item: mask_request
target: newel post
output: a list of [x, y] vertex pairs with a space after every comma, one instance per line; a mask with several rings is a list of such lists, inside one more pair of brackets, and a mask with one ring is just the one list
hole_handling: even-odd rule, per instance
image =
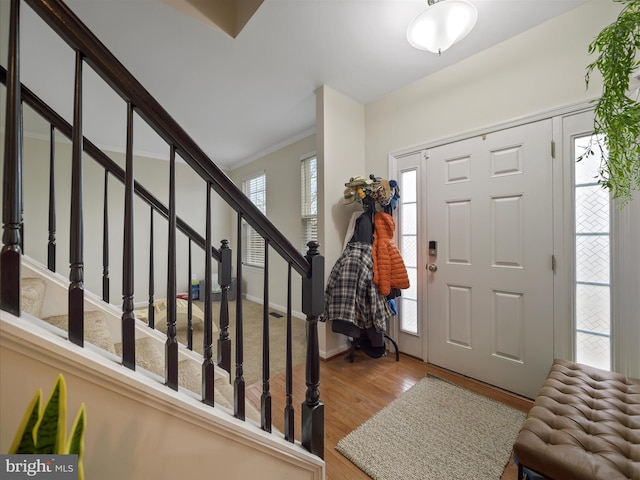
[[320, 400], [319, 386], [320, 382], [320, 366], [318, 338], [318, 319], [324, 310], [324, 257], [319, 254], [319, 242], [312, 241], [307, 244], [308, 251], [305, 257], [311, 266], [308, 276], [302, 278], [302, 309], [306, 316], [307, 342], [306, 371], [306, 382], [307, 388], [305, 400], [302, 404], [301, 440], [303, 446], [312, 453], [324, 459], [324, 405]]

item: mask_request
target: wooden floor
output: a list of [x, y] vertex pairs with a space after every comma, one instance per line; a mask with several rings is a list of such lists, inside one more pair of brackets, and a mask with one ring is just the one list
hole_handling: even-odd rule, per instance
[[[334, 449], [338, 441], [383, 408], [428, 374], [439, 376], [525, 411], [530, 408], [531, 402], [432, 366], [412, 357], [401, 355], [399, 363], [395, 361], [395, 355], [374, 359], [361, 352], [357, 352], [353, 364], [341, 357], [321, 362], [320, 381], [321, 400], [325, 406], [325, 456], [327, 480], [348, 480], [368, 479], [368, 476]], [[283, 414], [285, 403], [285, 377], [283, 373], [271, 378], [273, 428], [283, 431]], [[306, 393], [304, 365], [294, 368], [294, 382], [293, 402], [296, 418], [295, 433], [296, 439], [300, 440], [300, 407]], [[259, 409], [262, 384], [258, 383], [247, 387], [247, 399]], [[517, 480], [517, 469], [511, 460], [500, 480]]]

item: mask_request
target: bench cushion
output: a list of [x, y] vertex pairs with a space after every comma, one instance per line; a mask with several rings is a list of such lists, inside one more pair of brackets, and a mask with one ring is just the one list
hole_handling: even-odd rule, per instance
[[523, 465], [554, 480], [595, 479], [603, 480], [626, 479], [640, 480], [640, 379], [635, 379], [619, 374], [563, 360], [555, 360], [548, 376], [517, 438], [514, 448], [515, 455]]

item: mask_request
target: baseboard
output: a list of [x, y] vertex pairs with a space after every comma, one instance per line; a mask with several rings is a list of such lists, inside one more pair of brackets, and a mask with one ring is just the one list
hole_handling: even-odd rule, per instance
[[[277, 304], [273, 302], [269, 302], [269, 309], [276, 310], [280, 312], [286, 312], [288, 307]], [[243, 297], [248, 300], [261, 305], [263, 304], [263, 299], [255, 296], [245, 294]], [[292, 310], [292, 317], [297, 318], [302, 320], [306, 320], [306, 316], [303, 312]]]

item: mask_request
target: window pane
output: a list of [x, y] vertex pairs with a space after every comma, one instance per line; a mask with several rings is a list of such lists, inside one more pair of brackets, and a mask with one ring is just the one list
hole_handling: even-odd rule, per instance
[[410, 171], [402, 172], [401, 179], [401, 189], [400, 194], [403, 202], [416, 202], [417, 200], [416, 187], [417, 189], [416, 180], [416, 170], [412, 170]]
[[407, 203], [403, 201], [402, 204], [402, 216], [401, 220], [402, 224], [402, 234], [416, 234], [417, 230], [417, 219], [416, 210], [417, 206], [416, 203]]
[[610, 331], [610, 291], [608, 286], [584, 285], [576, 285], [576, 307], [577, 329], [586, 331], [609, 335]]
[[597, 137], [593, 137], [593, 142], [590, 146], [592, 139], [591, 135], [579, 138], [574, 141], [576, 161], [583, 153], [584, 154], [587, 148], [591, 148], [594, 155], [586, 155], [579, 161], [575, 162], [575, 184], [577, 185], [593, 183], [597, 183], [597, 177], [601, 164], [601, 155], [600, 148], [595, 142]]
[[609, 236], [576, 236], [576, 281], [585, 282], [609, 283]]
[[416, 183], [417, 179], [416, 170], [402, 172], [400, 182], [400, 250], [409, 276], [410, 287], [404, 290], [399, 300], [400, 304], [399, 314], [400, 320], [400, 328], [403, 332], [416, 335], [418, 331], [417, 274], [418, 249], [417, 240], [417, 210], [416, 195], [417, 187]]
[[608, 337], [604, 337], [577, 332], [577, 342], [576, 361], [585, 364], [606, 370], [610, 370], [610, 341]]
[[401, 238], [401, 250], [404, 263], [406, 267], [417, 267], [417, 240], [416, 236], [412, 235], [403, 235]]
[[595, 186], [576, 187], [576, 232], [581, 233], [609, 233], [609, 193], [600, 186], [595, 184]]
[[576, 361], [599, 368], [610, 369], [610, 299], [611, 295], [610, 280], [610, 194], [597, 183], [601, 155], [600, 146], [592, 142], [589, 135], [575, 140], [574, 147], [576, 160], [590, 148], [594, 153], [576, 161], [574, 171], [575, 175], [575, 279]]
[[401, 321], [400, 326], [401, 330], [408, 333], [417, 334], [417, 301], [408, 299], [403, 297], [400, 311]]

